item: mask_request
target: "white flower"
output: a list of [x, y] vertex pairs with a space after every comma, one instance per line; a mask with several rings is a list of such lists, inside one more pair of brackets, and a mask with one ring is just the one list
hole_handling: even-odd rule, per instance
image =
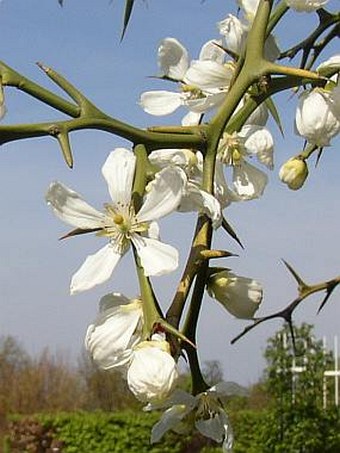
[[80, 195], [58, 182], [52, 183], [46, 195], [46, 199], [56, 215], [65, 222], [81, 230], [90, 231], [97, 231], [98, 235], [106, 237], [109, 242], [94, 255], [90, 255], [72, 278], [71, 285], [71, 293], [75, 293], [89, 289], [109, 279], [120, 258], [126, 253], [132, 243], [137, 252], [146, 276], [165, 274], [174, 270], [178, 267], [178, 251], [171, 246], [158, 241], [158, 227], [154, 221], [176, 210], [181, 200], [182, 191], [185, 183], [185, 176], [179, 168], [168, 168], [158, 173], [153, 181], [149, 186], [149, 191], [140, 210], [135, 214], [131, 199], [131, 194], [136, 162], [134, 154], [129, 150], [122, 148], [117, 148], [108, 157], [102, 169], [103, 175], [107, 183], [112, 202], [105, 205], [105, 212], [99, 212], [84, 201]]
[[245, 277], [237, 276], [228, 270], [224, 270], [211, 275], [207, 283], [207, 288], [209, 295], [217, 300], [234, 316], [241, 319], [252, 319], [258, 309], [263, 297], [263, 288], [256, 280]]
[[295, 190], [300, 189], [303, 185], [308, 175], [308, 167], [305, 161], [301, 159], [295, 158], [290, 158], [287, 162], [283, 164], [279, 172], [279, 177], [283, 183], [287, 184], [290, 189]]
[[154, 335], [150, 341], [144, 341], [140, 343], [134, 348], [127, 374], [127, 382], [130, 389], [137, 399], [143, 402], [150, 402], [161, 401], [168, 397], [176, 384], [179, 375], [176, 363], [170, 353], [170, 346], [167, 341], [159, 339], [153, 339], [158, 335]]
[[184, 189], [181, 202], [178, 208], [179, 211], [185, 212], [196, 211], [203, 212], [211, 218], [213, 227], [216, 228], [220, 226], [222, 219], [221, 206], [217, 199], [212, 195], [205, 191], [200, 189], [202, 182], [203, 157], [201, 153], [185, 149], [164, 149], [160, 150], [156, 150], [150, 153], [149, 159], [152, 164], [162, 169], [170, 165], [179, 167], [185, 171], [187, 178], [187, 183]]
[[221, 21], [217, 23], [217, 25], [219, 32], [223, 37], [223, 43], [226, 49], [231, 51], [237, 55], [241, 54], [243, 50], [246, 38], [246, 27], [238, 18], [231, 14], [227, 14], [229, 15]]
[[107, 370], [117, 367], [121, 367], [127, 364], [131, 357], [132, 349], [137, 343], [141, 341], [142, 317], [142, 301], [139, 299], [130, 300], [123, 295], [118, 293], [113, 293], [103, 297], [100, 302], [100, 312], [94, 323], [89, 326], [86, 334], [85, 343], [86, 348], [89, 352], [94, 360], [100, 368]]
[[312, 12], [324, 6], [328, 3], [328, 0], [286, 0], [287, 6], [288, 6], [298, 12]]
[[318, 71], [323, 68], [332, 68], [339, 69], [340, 71], [340, 54], [335, 54], [325, 61], [319, 64], [317, 68], [316, 67], [316, 71]]
[[180, 92], [161, 90], [143, 92], [140, 99], [140, 104], [147, 113], [157, 116], [166, 115], [175, 111], [178, 107], [183, 106], [187, 107], [191, 114], [195, 113], [195, 120], [184, 119], [185, 124], [192, 124], [198, 121], [199, 115], [213, 108], [223, 102], [225, 95], [225, 91], [228, 87], [232, 76], [233, 68], [222, 64], [226, 54], [212, 41], [207, 42], [202, 48], [200, 54], [199, 59], [190, 63], [188, 53], [184, 46], [180, 42], [174, 38], [166, 38], [161, 43], [158, 50], [158, 61], [163, 76], [179, 82]]
[[305, 90], [300, 97], [296, 113], [295, 122], [297, 133], [306, 139], [310, 143], [319, 147], [329, 146], [331, 138], [338, 134], [340, 130], [340, 122], [334, 112], [334, 108], [331, 101], [329, 92], [321, 89], [315, 89], [309, 92]]
[[221, 404], [220, 398], [230, 394], [228, 384], [222, 382], [195, 396], [181, 390], [176, 390], [170, 398], [162, 405], [149, 405], [144, 409], [149, 410], [156, 408], [168, 408], [163, 414], [160, 420], [153, 426], [151, 437], [151, 443], [158, 442], [165, 433], [170, 430], [181, 433], [194, 425], [199, 432], [205, 436], [219, 443], [223, 443], [222, 448], [224, 453], [231, 452], [233, 443], [233, 435], [230, 423], [228, 417]]
[[[250, 28], [254, 20], [259, 3], [259, 0], [238, 0], [239, 5], [243, 10], [248, 23], [245, 27], [249, 31]], [[267, 38], [265, 43], [264, 50], [265, 57], [270, 61], [274, 61], [278, 58], [280, 54], [280, 50], [277, 44], [276, 39], [271, 33]], [[247, 30], [246, 31], [244, 39], [246, 39]]]
[[[219, 161], [233, 169], [233, 185], [236, 199], [243, 200], [249, 200], [260, 197], [262, 195], [268, 180], [267, 175], [246, 161], [247, 157], [256, 156], [258, 160], [269, 168], [273, 167], [273, 140], [271, 134], [267, 129], [260, 126], [252, 125], [245, 125], [238, 134], [232, 134], [224, 133], [220, 141], [217, 157]], [[223, 186], [223, 173], [218, 168], [218, 162], [216, 162], [216, 174], [219, 174], [219, 181]]]

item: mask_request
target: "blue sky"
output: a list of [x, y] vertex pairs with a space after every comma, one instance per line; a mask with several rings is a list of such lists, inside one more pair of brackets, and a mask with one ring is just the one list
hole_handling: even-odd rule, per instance
[[[86, 256], [99, 248], [98, 238], [88, 236], [61, 242], [57, 240], [68, 228], [53, 216], [44, 202], [44, 194], [51, 180], [60, 180], [84, 195], [87, 200], [99, 208], [109, 199], [101, 173], [101, 167], [110, 150], [126, 142], [109, 134], [90, 131], [71, 134], [75, 162], [74, 170], [69, 170], [64, 164], [56, 142], [48, 138], [28, 140], [6, 144], [0, 150], [0, 194], [1, 200], [0, 335], [15, 335], [30, 352], [37, 353], [44, 347], [69, 351], [72, 358], [81, 350], [87, 326], [95, 317], [99, 298], [109, 291], [120, 291], [133, 298], [138, 291], [130, 257], [124, 257], [110, 283], [71, 298], [68, 292], [70, 278]], [[122, 1], [65, 0], [65, 8], [60, 8], [55, 0], [5, 0], [0, 4], [1, 59], [26, 76], [58, 92], [34, 63], [40, 61], [62, 73], [102, 109], [111, 115], [142, 127], [155, 124], [174, 124], [182, 115], [158, 120], [144, 113], [137, 103], [140, 92], [161, 87], [161, 82], [146, 77], [157, 74], [156, 51], [159, 41], [166, 36], [177, 37], [188, 49], [194, 58], [205, 41], [217, 37], [216, 22], [237, 9], [234, 3], [218, 0], [169, 0], [138, 2], [125, 39], [121, 44]], [[295, 286], [280, 260], [285, 257], [308, 281], [314, 282], [333, 277], [339, 273], [339, 170], [338, 142], [326, 150], [317, 169], [311, 166], [310, 177], [301, 191], [292, 192], [279, 182], [277, 174], [281, 164], [301, 148], [303, 141], [294, 135], [292, 123], [297, 99], [287, 92], [277, 100], [285, 127], [285, 140], [278, 134], [275, 125], [268, 124], [275, 137], [275, 168], [264, 196], [257, 201], [233, 205], [226, 213], [247, 248], [243, 251], [221, 232], [217, 233], [216, 244], [239, 254], [239, 258], [225, 260], [224, 264], [239, 274], [256, 278], [265, 284], [265, 298], [259, 314], [265, 314], [278, 309], [295, 297]], [[221, 360], [226, 379], [248, 384], [256, 381], [262, 373], [265, 341], [282, 323], [276, 321], [263, 325], [231, 347], [230, 340], [241, 331], [246, 323], [234, 319], [208, 296], [205, 301], [200, 322], [198, 344], [202, 360]], [[37, 122], [63, 118], [60, 114], [19, 92], [7, 89], [6, 96], [8, 112], [4, 123]], [[330, 344], [334, 334], [340, 334], [339, 320], [340, 308], [338, 291], [320, 315], [316, 317], [317, 299], [309, 299], [296, 313], [296, 320], [314, 323], [317, 336], [326, 335]], [[178, 214], [162, 221], [162, 237], [179, 248], [183, 265], [194, 226], [194, 216]], [[283, 47], [292, 43], [296, 32], [300, 36], [314, 24], [313, 16], [290, 13], [278, 30], [279, 44]], [[172, 276], [155, 279], [155, 287], [164, 307], [172, 295], [174, 285], [181, 269]], [[327, 56], [336, 51], [334, 46]], [[330, 2], [335, 8], [336, 0]]]

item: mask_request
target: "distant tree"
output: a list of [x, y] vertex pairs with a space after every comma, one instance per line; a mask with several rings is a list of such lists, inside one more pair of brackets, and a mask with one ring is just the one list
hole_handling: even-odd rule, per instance
[[261, 443], [263, 447], [263, 453], [335, 453], [340, 451], [340, 434], [339, 411], [334, 406], [325, 411], [323, 407], [323, 372], [332, 365], [332, 355], [330, 351], [325, 352], [321, 341], [316, 339], [313, 334], [311, 325], [304, 324], [294, 328], [295, 348], [287, 325], [268, 340], [268, 345], [264, 355], [267, 360], [264, 383], [268, 393], [271, 397], [271, 405], [264, 422]]
[[131, 408], [135, 408], [141, 406], [132, 395], [126, 384], [120, 372], [116, 370], [106, 371], [100, 370], [93, 362], [85, 351], [80, 355], [78, 370], [80, 376], [83, 382], [86, 395], [85, 410], [92, 410], [100, 409], [104, 411], [116, 411]]

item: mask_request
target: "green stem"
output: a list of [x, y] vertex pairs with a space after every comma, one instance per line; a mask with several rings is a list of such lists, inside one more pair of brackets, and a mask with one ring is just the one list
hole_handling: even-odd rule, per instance
[[37, 84], [15, 71], [4, 63], [0, 61], [0, 74], [3, 86], [13, 86], [52, 107], [76, 119], [80, 114], [80, 107], [66, 100]]
[[268, 23], [267, 30], [266, 32], [267, 36], [271, 33], [277, 24], [286, 13], [288, 12], [289, 8], [285, 0], [281, 0], [280, 2], [275, 8], [270, 17], [270, 19]]
[[69, 132], [73, 131], [90, 129], [101, 130], [113, 134], [118, 135], [134, 143], [144, 143], [150, 153], [153, 149], [171, 148], [192, 148], [201, 150], [205, 149], [205, 142], [203, 137], [198, 132], [196, 135], [190, 134], [176, 134], [158, 133], [140, 129], [108, 116], [103, 116], [99, 118], [93, 117], [86, 117], [76, 118], [72, 120], [56, 122], [30, 124], [8, 125], [0, 126], [0, 144], [2, 144], [17, 140], [45, 136], [56, 136], [61, 130], [66, 128]]
[[141, 296], [143, 307], [143, 330], [142, 334], [143, 340], [151, 339], [150, 338], [153, 332], [154, 327], [162, 318], [162, 314], [159, 306], [157, 302], [152, 288], [149, 279], [145, 276], [143, 267], [140, 264], [138, 256], [136, 250], [134, 250], [134, 254], [139, 284]]

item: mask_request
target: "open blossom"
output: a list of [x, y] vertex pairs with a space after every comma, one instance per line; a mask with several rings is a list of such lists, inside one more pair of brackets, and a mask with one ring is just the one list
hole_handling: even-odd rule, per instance
[[287, 162], [283, 164], [279, 172], [279, 177], [283, 183], [287, 184], [290, 189], [295, 190], [300, 189], [303, 185], [308, 175], [308, 166], [304, 159], [292, 158], [287, 161]]
[[298, 12], [312, 12], [325, 6], [328, 2], [328, 0], [286, 0], [287, 5], [291, 8]]
[[233, 173], [232, 179], [234, 191], [239, 200], [249, 200], [260, 197], [262, 195], [268, 180], [268, 178], [266, 174], [249, 163], [247, 159], [254, 157], [260, 162], [272, 170], [273, 166], [273, 140], [271, 134], [266, 128], [255, 125], [245, 125], [238, 134], [234, 133], [232, 134], [224, 133], [220, 141], [217, 155], [216, 174], [219, 178], [220, 184], [223, 184], [223, 173], [219, 168], [218, 161], [227, 166], [232, 167]]
[[247, 277], [237, 276], [228, 270], [224, 270], [215, 273], [210, 276], [207, 283], [207, 288], [209, 295], [218, 301], [234, 316], [241, 319], [252, 319], [258, 309], [263, 297], [263, 289], [261, 284], [255, 280]]
[[165, 433], [170, 430], [181, 433], [191, 430], [194, 427], [203, 435], [214, 440], [215, 442], [222, 443], [222, 452], [228, 453], [232, 451], [233, 441], [233, 435], [229, 419], [221, 403], [221, 398], [230, 395], [228, 383], [220, 382], [206, 391], [194, 396], [182, 390], [176, 390], [167, 401], [160, 405], [148, 405], [144, 410], [167, 408], [159, 421], [153, 426], [151, 437], [151, 443], [158, 442]]
[[142, 402], [155, 402], [163, 400], [168, 397], [173, 390], [179, 376], [176, 363], [170, 352], [170, 344], [159, 335], [155, 333], [150, 341], [144, 341], [140, 343], [134, 348], [131, 356], [130, 363], [127, 373], [127, 383], [132, 393]]
[[185, 174], [178, 168], [167, 168], [158, 173], [153, 181], [149, 185], [149, 190], [139, 211], [135, 212], [132, 202], [132, 187], [135, 170], [136, 158], [132, 152], [124, 148], [117, 148], [109, 155], [101, 171], [107, 183], [112, 202], [105, 205], [105, 211], [101, 212], [87, 204], [79, 194], [58, 182], [52, 183], [45, 198], [55, 214], [65, 222], [75, 227], [77, 232], [96, 231], [98, 235], [108, 239], [108, 244], [93, 255], [89, 255], [78, 271], [73, 275], [71, 283], [71, 294], [89, 289], [105, 281], [109, 278], [120, 259], [127, 251], [132, 243], [137, 253], [146, 276], [165, 274], [174, 270], [178, 267], [178, 253], [176, 249], [158, 240], [158, 228], [156, 220], [176, 210], [181, 200], [182, 192], [185, 182]]
[[190, 116], [190, 121], [184, 119], [185, 123], [197, 122], [201, 114], [212, 109], [223, 101], [231, 79], [233, 74], [234, 69], [232, 65], [223, 63], [226, 54], [212, 41], [207, 42], [202, 48], [200, 54], [199, 59], [190, 62], [188, 53], [184, 46], [175, 38], [166, 38], [161, 43], [158, 50], [158, 62], [162, 72], [162, 75], [178, 82], [179, 91], [171, 91], [163, 90], [149, 91], [142, 93], [140, 100], [140, 104], [146, 112], [157, 116], [166, 115], [171, 113], [181, 106], [185, 106], [189, 110]]
[[141, 341], [142, 325], [142, 301], [139, 299], [130, 300], [123, 295], [118, 293], [113, 293], [103, 297], [100, 302], [100, 312], [94, 323], [89, 326], [86, 334], [85, 343], [86, 348], [97, 365], [101, 368], [105, 370], [124, 366], [129, 362], [133, 348], [137, 343]]
[[149, 159], [152, 164], [162, 169], [171, 166], [177, 166], [185, 171], [187, 178], [187, 182], [183, 192], [181, 202], [177, 210], [184, 212], [196, 211], [203, 212], [211, 218], [213, 227], [215, 228], [219, 227], [222, 221], [221, 205], [215, 197], [207, 192], [201, 189], [203, 170], [203, 157], [200, 152], [196, 152], [186, 149], [162, 149], [150, 152]]
[[330, 140], [340, 132], [340, 120], [335, 111], [334, 110], [334, 101], [332, 100], [330, 92], [320, 89], [315, 89], [311, 91], [304, 91], [300, 97], [295, 119], [295, 124], [298, 134], [305, 138], [311, 144], [321, 147], [330, 145]]

